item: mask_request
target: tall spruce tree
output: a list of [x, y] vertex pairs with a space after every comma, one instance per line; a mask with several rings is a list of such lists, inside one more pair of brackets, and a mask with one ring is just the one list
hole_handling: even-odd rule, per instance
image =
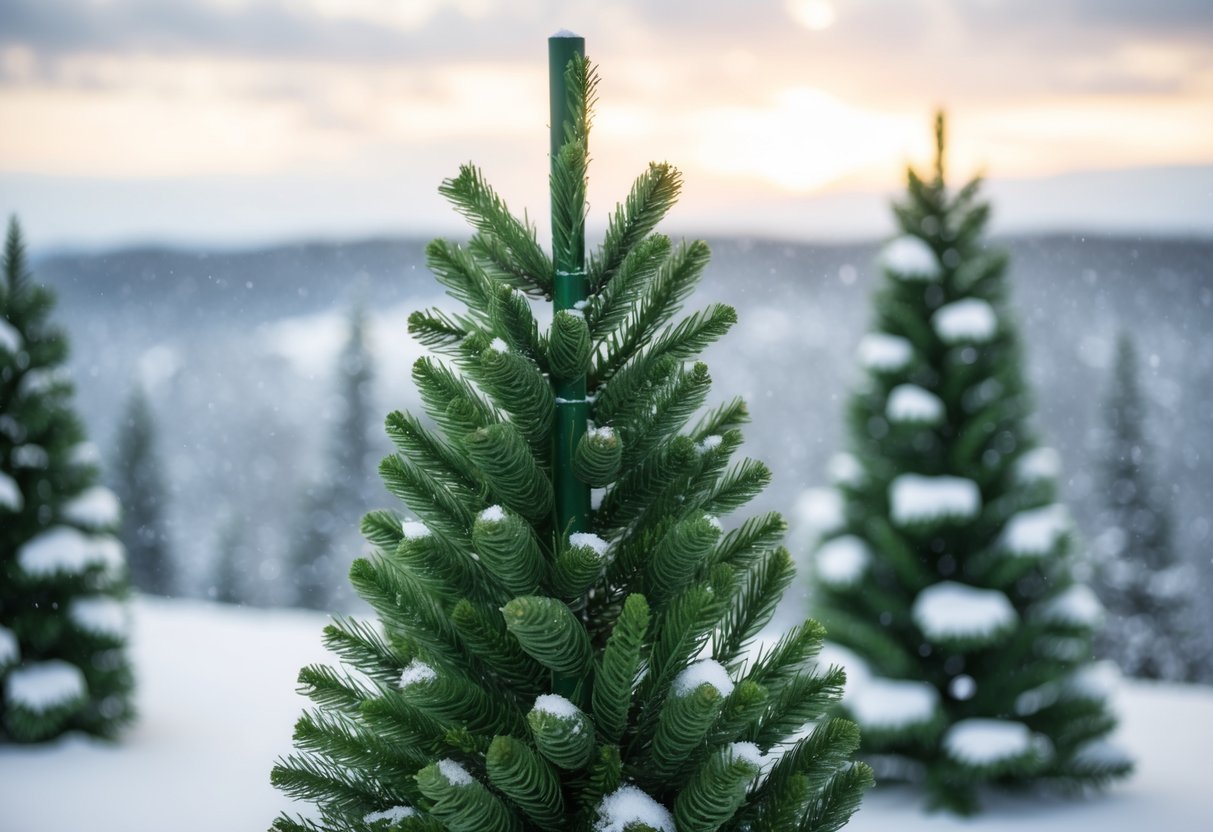
[[0, 286], [0, 741], [27, 742], [44, 740], [70, 729], [108, 737], [131, 718], [132, 675], [126, 656], [126, 575], [121, 544], [110, 534], [119, 522], [118, 502], [111, 492], [97, 485], [96, 455], [70, 405], [72, 387], [63, 367], [68, 351], [67, 336], [49, 321], [55, 298], [48, 289], [33, 282], [28, 270], [19, 226], [14, 218], [9, 225], [3, 260], [3, 282]]
[[[652, 164], [609, 220], [604, 244], [583, 261], [587, 142], [595, 79], [581, 52], [583, 40], [562, 33], [549, 42], [553, 80], [553, 258], [539, 249], [534, 228], [516, 218], [470, 164], [439, 189], [476, 229], [466, 248], [437, 239], [428, 248], [429, 266], [465, 312], [421, 311], [410, 316], [410, 332], [450, 362], [423, 356], [412, 368], [431, 427], [414, 414], [392, 413], [386, 427], [399, 452], [383, 461], [380, 472], [413, 517], [378, 510], [365, 516], [362, 530], [379, 551], [352, 567], [352, 583], [378, 614], [383, 629], [347, 620], [327, 627], [324, 641], [345, 661], [342, 669], [310, 666], [299, 675], [302, 689], [316, 704], [296, 724], [296, 753], [277, 764], [272, 779], [283, 791], [317, 805], [317, 820], [278, 818], [275, 830], [376, 830], [678, 832], [835, 829], [847, 822], [871, 776], [867, 767], [847, 761], [859, 739], [853, 723], [827, 718], [799, 741], [794, 736], [836, 702], [845, 679], [840, 669], [815, 670], [822, 629], [807, 621], [756, 656], [746, 651], [794, 574], [778, 514], [754, 517], [725, 532], [717, 518], [747, 503], [770, 479], [765, 465], [735, 456], [747, 410], [736, 398], [689, 422], [705, 401], [711, 380], [695, 356], [730, 328], [734, 310], [718, 304], [673, 322], [709, 259], [702, 241], [677, 246], [653, 229], [677, 198], [681, 176], [668, 164]], [[531, 300], [555, 299], [552, 325], [541, 333]]]
[[844, 509], [815, 550], [815, 612], [842, 650], [852, 681], [843, 708], [863, 730], [863, 751], [881, 775], [924, 780], [931, 804], [963, 813], [978, 809], [978, 786], [1052, 782], [1076, 787], [1101, 784], [1128, 771], [1130, 764], [1102, 741], [1115, 724], [1090, 669], [1092, 636], [1101, 610], [1092, 592], [1072, 579], [1069, 521], [1056, 499], [1054, 452], [1035, 446], [1017, 333], [1007, 304], [1006, 257], [983, 239], [990, 206], [978, 199], [978, 179], [953, 192], [944, 180], [944, 121], [936, 120], [936, 160], [929, 179], [909, 170], [907, 195], [893, 207], [901, 233], [881, 254], [885, 281], [875, 298], [875, 327], [858, 348], [866, 377], [849, 404], [852, 455], [832, 466]]
[[348, 336], [337, 363], [337, 398], [339, 405], [331, 439], [330, 460], [322, 479], [309, 485], [303, 497], [303, 519], [294, 526], [300, 531], [292, 545], [292, 570], [289, 578], [294, 589], [294, 605], [324, 610], [342, 606], [348, 601], [344, 577], [353, 558], [349, 531], [356, 528], [358, 518], [372, 497], [373, 464], [370, 439], [372, 362], [366, 343], [366, 315], [362, 303], [358, 302], [351, 308]]
[[1200, 585], [1189, 567], [1181, 562], [1174, 549], [1167, 489], [1154, 481], [1150, 468], [1151, 451], [1146, 435], [1146, 405], [1140, 385], [1136, 349], [1126, 333], [1118, 341], [1113, 380], [1103, 411], [1107, 421], [1103, 444], [1104, 509], [1099, 518], [1097, 588], [1108, 614], [1098, 642], [1101, 654], [1114, 659], [1125, 673], [1136, 677], [1188, 681], [1199, 679], [1205, 670], [1210, 650], [1195, 619], [1195, 593]]
[[167, 493], [156, 449], [154, 416], [146, 393], [139, 383], [132, 389], [116, 438], [113, 465], [115, 491], [123, 507], [121, 538], [127, 553], [127, 562], [132, 585], [142, 592], [167, 596], [173, 593], [175, 580], [166, 517]]

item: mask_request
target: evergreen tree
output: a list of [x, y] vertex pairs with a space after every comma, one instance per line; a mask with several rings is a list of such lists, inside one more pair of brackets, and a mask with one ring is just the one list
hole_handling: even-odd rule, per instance
[[214, 601], [227, 604], [243, 604], [248, 602], [247, 588], [250, 580], [246, 568], [249, 561], [249, 551], [245, 521], [238, 514], [229, 511], [217, 525], [218, 530], [215, 546], [215, 559], [212, 571], [212, 582], [208, 597]]
[[944, 127], [942, 114], [936, 121], [936, 156], [933, 177], [908, 172], [908, 194], [893, 207], [901, 234], [881, 254], [885, 281], [875, 298], [876, 328], [862, 340], [858, 355], [867, 375], [848, 407], [853, 454], [832, 465], [844, 509], [815, 552], [815, 612], [847, 655], [852, 684], [843, 708], [863, 729], [863, 751], [882, 775], [923, 779], [932, 805], [962, 812], [975, 811], [979, 785], [1049, 783], [1081, 788], [1125, 774], [1131, 766], [1101, 740], [1115, 725], [1091, 672], [1091, 639], [1101, 610], [1092, 592], [1072, 579], [1069, 524], [1064, 507], [1055, 502], [1055, 453], [1035, 446], [1017, 333], [1008, 307], [1005, 253], [988, 247], [983, 235], [990, 207], [979, 199], [978, 179], [953, 192], [944, 180]]
[[292, 546], [291, 556], [293, 565], [291, 577], [295, 606], [324, 610], [345, 605], [344, 575], [353, 559], [346, 530], [356, 528], [357, 519], [371, 498], [373, 464], [369, 431], [371, 419], [370, 387], [373, 376], [371, 357], [365, 342], [366, 316], [359, 302], [351, 309], [348, 338], [338, 360], [338, 393], [339, 409], [331, 444], [331, 462], [322, 481], [310, 484], [303, 497], [303, 521], [294, 525], [300, 531]]
[[141, 385], [136, 385], [131, 393], [117, 434], [114, 464], [115, 489], [123, 509], [121, 538], [127, 553], [127, 562], [132, 585], [143, 592], [165, 596], [173, 594], [174, 570], [170, 555], [168, 531], [164, 515], [167, 494], [156, 449], [154, 416], [146, 394]]
[[[841, 669], [814, 669], [823, 630], [807, 621], [758, 655], [746, 651], [794, 575], [779, 515], [754, 516], [726, 533], [717, 518], [747, 503], [770, 479], [765, 465], [735, 456], [747, 410], [736, 398], [690, 421], [707, 399], [710, 378], [695, 356], [731, 328], [735, 311], [719, 304], [671, 323], [708, 262], [708, 248], [701, 241], [677, 246], [653, 229], [677, 198], [681, 175], [667, 164], [652, 164], [610, 219], [604, 243], [585, 263], [583, 246], [588, 128], [595, 81], [575, 36], [551, 39], [553, 80], [553, 258], [540, 250], [533, 227], [513, 217], [474, 167], [466, 166], [440, 190], [476, 229], [466, 248], [437, 240], [428, 247], [429, 266], [466, 312], [421, 311], [410, 316], [410, 332], [450, 362], [423, 356], [412, 368], [431, 427], [416, 415], [395, 412], [386, 421], [398, 451], [380, 466], [385, 481], [414, 517], [376, 510], [362, 524], [378, 554], [354, 563], [351, 582], [378, 614], [382, 629], [347, 620], [326, 627], [325, 643], [345, 660], [341, 669], [313, 665], [300, 672], [301, 688], [316, 704], [296, 724], [296, 753], [275, 766], [272, 781], [292, 796], [318, 804], [318, 821], [278, 818], [275, 830], [371, 830], [693, 832], [713, 830], [833, 830], [845, 823], [871, 778], [867, 767], [847, 761], [859, 738], [847, 720], [825, 719], [798, 741], [794, 737], [838, 700], [844, 679]], [[530, 300], [554, 299], [553, 324], [541, 334]]]
[[3, 282], [0, 286], [0, 741], [28, 742], [46, 739], [70, 729], [109, 737], [132, 716], [130, 697], [132, 677], [126, 656], [126, 575], [120, 543], [109, 534], [119, 522], [118, 502], [111, 492], [97, 485], [96, 451], [86, 444], [83, 429], [70, 404], [72, 388], [63, 368], [68, 349], [67, 337], [49, 321], [55, 298], [48, 289], [34, 283], [28, 271], [20, 230], [15, 219], [10, 222], [3, 258]]
[[1145, 436], [1146, 406], [1139, 382], [1136, 350], [1127, 334], [1119, 339], [1113, 380], [1104, 411], [1107, 421], [1103, 451], [1104, 496], [1106, 507], [1100, 518], [1097, 590], [1109, 614], [1099, 640], [1100, 654], [1113, 658], [1127, 675], [1145, 678], [1190, 681], [1200, 678], [1209, 652], [1195, 623], [1194, 595], [1199, 585], [1191, 569], [1177, 558], [1172, 539], [1172, 522], [1165, 488], [1155, 483], [1149, 468], [1150, 448]]

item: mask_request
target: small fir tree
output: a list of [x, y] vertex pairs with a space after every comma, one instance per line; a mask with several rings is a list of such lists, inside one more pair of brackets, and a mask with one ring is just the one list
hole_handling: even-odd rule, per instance
[[1179, 560], [1172, 541], [1172, 522], [1165, 488], [1154, 481], [1149, 466], [1151, 451], [1146, 438], [1146, 403], [1139, 383], [1137, 353], [1128, 335], [1122, 335], [1118, 344], [1113, 380], [1104, 410], [1107, 422], [1103, 446], [1102, 468], [1106, 506], [1099, 519], [1097, 588], [1108, 614], [1099, 642], [1100, 653], [1114, 660], [1128, 676], [1191, 682], [1201, 677], [1208, 657], [1208, 647], [1195, 620], [1195, 593], [1200, 584], [1190, 568]]
[[[325, 643], [344, 659], [344, 668], [308, 667], [299, 675], [302, 689], [317, 705], [296, 724], [296, 753], [274, 767], [273, 781], [292, 796], [318, 805], [317, 820], [278, 818], [277, 830], [376, 830], [678, 832], [835, 829], [845, 823], [871, 778], [867, 767], [847, 761], [859, 738], [848, 721], [827, 718], [799, 741], [793, 737], [837, 700], [844, 682], [840, 669], [815, 670], [822, 630], [807, 621], [755, 656], [746, 651], [793, 575], [778, 515], [755, 516], [725, 533], [717, 518], [745, 504], [766, 485], [770, 472], [754, 460], [736, 460], [746, 409], [736, 398], [690, 422], [709, 394], [708, 368], [691, 360], [732, 326], [735, 311], [718, 304], [670, 324], [709, 260], [703, 242], [677, 246], [653, 230], [677, 197], [681, 177], [667, 164], [652, 164], [609, 220], [605, 241], [585, 265], [583, 247], [588, 127], [595, 80], [574, 36], [551, 39], [553, 80], [553, 259], [538, 247], [534, 228], [514, 218], [473, 166], [440, 188], [476, 230], [467, 248], [436, 240], [428, 248], [429, 265], [466, 312], [423, 311], [410, 316], [410, 332], [451, 363], [423, 356], [412, 370], [433, 429], [412, 414], [392, 413], [386, 426], [399, 451], [380, 466], [385, 481], [417, 520], [378, 510], [364, 517], [363, 530], [379, 552], [352, 567], [352, 583], [378, 614], [383, 629], [347, 620], [326, 628]], [[552, 327], [541, 333], [530, 299], [555, 298]]]
[[15, 219], [10, 222], [3, 259], [3, 282], [0, 286], [0, 741], [28, 742], [44, 740], [70, 729], [108, 737], [131, 718], [132, 675], [126, 656], [126, 576], [121, 545], [110, 533], [120, 520], [117, 499], [97, 484], [96, 450], [86, 444], [82, 426], [70, 406], [72, 388], [63, 368], [68, 349], [67, 336], [49, 322], [55, 298], [47, 288], [34, 283], [28, 271], [20, 230]]
[[937, 116], [935, 173], [927, 180], [909, 170], [907, 198], [893, 207], [901, 233], [882, 253], [885, 283], [875, 298], [876, 324], [858, 348], [866, 378], [849, 405], [852, 450], [832, 466], [843, 508], [815, 551], [815, 610], [846, 658], [852, 681], [843, 709], [862, 726], [864, 754], [876, 764], [878, 776], [924, 779], [932, 805], [965, 813], [977, 809], [977, 787], [1048, 782], [1073, 786], [1099, 785], [1130, 770], [1129, 764], [1101, 741], [1115, 725], [1102, 694], [1091, 681], [1091, 639], [1101, 610], [1092, 592], [1072, 579], [1069, 522], [1055, 495], [1055, 453], [1035, 446], [1018, 339], [1006, 299], [1006, 254], [988, 247], [983, 235], [990, 208], [978, 199], [978, 179], [953, 193], [943, 180], [944, 124]]
[[138, 383], [132, 390], [117, 434], [113, 464], [115, 490], [123, 509], [121, 538], [127, 553], [127, 563], [132, 584], [136, 589], [150, 594], [167, 596], [173, 594], [175, 575], [170, 553], [169, 535], [165, 515], [167, 493], [156, 449], [156, 431], [154, 417], [146, 392]]
[[331, 462], [322, 481], [311, 484], [303, 497], [303, 521], [294, 525], [300, 532], [291, 548], [292, 572], [289, 578], [294, 589], [294, 605], [322, 610], [338, 608], [348, 603], [344, 577], [353, 558], [348, 530], [356, 528], [357, 519], [372, 497], [373, 465], [370, 436], [371, 410], [370, 400], [373, 371], [371, 356], [366, 345], [366, 317], [362, 303], [356, 303], [350, 313], [348, 338], [338, 360], [338, 411], [331, 443]]

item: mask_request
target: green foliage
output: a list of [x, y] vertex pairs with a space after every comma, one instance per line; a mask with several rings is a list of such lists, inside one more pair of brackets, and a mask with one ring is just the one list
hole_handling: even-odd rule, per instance
[[[568, 287], [583, 277], [552, 265], [580, 262], [593, 71], [577, 58], [568, 69], [571, 117], [552, 172], [554, 258], [539, 252], [532, 226], [509, 216], [502, 201], [470, 165], [441, 189], [476, 229], [470, 244], [431, 243], [429, 264], [462, 312], [431, 310], [410, 316], [410, 331], [437, 355], [418, 359], [412, 371], [427, 419], [398, 412], [388, 417], [388, 432], [398, 452], [380, 466], [385, 482], [409, 513], [371, 512], [362, 523], [375, 554], [354, 564], [350, 580], [378, 617], [383, 632], [347, 621], [334, 622], [325, 638], [344, 668], [307, 667], [300, 688], [314, 702], [295, 735], [298, 753], [278, 762], [272, 778], [287, 793], [316, 803], [321, 828], [589, 832], [608, 819], [629, 832], [741, 830], [774, 764], [770, 752], [805, 747], [795, 736], [840, 698], [842, 673], [812, 664], [824, 632], [808, 624], [751, 660], [747, 656], [792, 576], [791, 560], [779, 544], [786, 524], [773, 513], [724, 529], [721, 519], [756, 495], [770, 478], [765, 465], [737, 457], [747, 416], [741, 400], [730, 400], [693, 422], [709, 396], [710, 374], [697, 355], [735, 323], [735, 311], [722, 305], [679, 316], [709, 260], [704, 243], [675, 246], [653, 229], [676, 198], [681, 177], [670, 165], [652, 165], [609, 221], [605, 242], [590, 259], [584, 303]], [[801, 788], [767, 799], [795, 829], [837, 828], [868, 784], [847, 766], [854, 742], [829, 736], [797, 755]], [[551, 295], [562, 305], [542, 333], [528, 298]], [[586, 500], [586, 516], [567, 512], [565, 472]], [[638, 801], [651, 803], [648, 820], [611, 814]], [[306, 829], [308, 825], [282, 816], [275, 829]], [[602, 489], [591, 509], [589, 489]]]
[[[851, 652], [846, 663], [867, 677], [850, 691], [842, 713], [865, 714], [862, 754], [886, 766], [890, 777], [920, 770], [932, 805], [966, 813], [978, 809], [978, 789], [985, 785], [1058, 784], [1097, 786], [1129, 772], [1130, 762], [1097, 752], [1107, 764], [1091, 775], [1086, 767], [1114, 723], [1101, 696], [1084, 698], [1083, 672], [1089, 661], [1098, 608], [1072, 575], [1071, 539], [1045, 451], [1036, 450], [1019, 342], [1007, 298], [1005, 254], [991, 249], [983, 236], [990, 209], [980, 201], [977, 180], [954, 192], [944, 182], [942, 115], [936, 122], [937, 156], [930, 179], [909, 171], [906, 196], [894, 206], [900, 233], [881, 257], [886, 280], [875, 296], [875, 325], [860, 351], [868, 376], [852, 397], [848, 413], [857, 474], [838, 484], [846, 505], [842, 518], [819, 540], [814, 588], [815, 610], [837, 643]], [[974, 729], [1001, 733], [1007, 750], [988, 759], [968, 748]], [[1089, 730], [1075, 732], [1075, 705], [1091, 708]], [[814, 812], [847, 802], [824, 791]]]
[[66, 375], [68, 336], [52, 322], [54, 295], [30, 276], [19, 226], [14, 218], [9, 224], [0, 279], [0, 742], [40, 742], [72, 730], [110, 738], [132, 719], [132, 676], [126, 653], [128, 576], [121, 546], [114, 536], [120, 522], [116, 497], [98, 485], [97, 450], [86, 442], [83, 428], [71, 405], [72, 386]]

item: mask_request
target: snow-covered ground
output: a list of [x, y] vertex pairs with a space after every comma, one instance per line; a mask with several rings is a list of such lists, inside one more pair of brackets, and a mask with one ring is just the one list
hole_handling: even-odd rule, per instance
[[[0, 747], [0, 832], [162, 832], [239, 832], [263, 830], [286, 803], [268, 784], [272, 760], [290, 749], [291, 727], [304, 701], [294, 693], [294, 679], [301, 665], [326, 658], [318, 637], [326, 618], [314, 613], [250, 610], [190, 602], [141, 599], [135, 604], [133, 648], [139, 676], [140, 722], [116, 746], [73, 737], [48, 747]], [[921, 813], [918, 795], [898, 788], [876, 789], [848, 827], [849, 832], [971, 829], [983, 832], [1145, 832], [1205, 832], [1213, 828], [1213, 793], [1209, 779], [1213, 731], [1213, 689], [1127, 682], [1115, 700], [1123, 721], [1118, 740], [1139, 762], [1135, 777], [1104, 795], [1076, 800], [992, 796], [983, 815], [969, 820]]]

